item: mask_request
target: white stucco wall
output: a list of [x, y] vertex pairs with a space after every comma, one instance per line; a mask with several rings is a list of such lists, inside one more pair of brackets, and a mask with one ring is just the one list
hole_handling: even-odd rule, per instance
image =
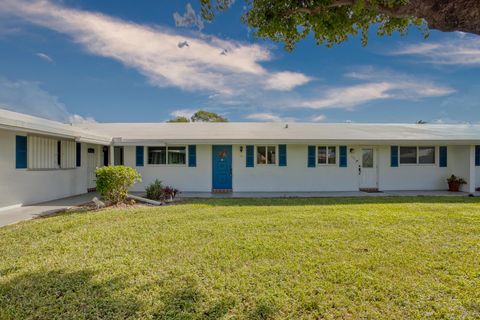
[[240, 152], [240, 145], [233, 145], [233, 190], [238, 192], [257, 191], [269, 192], [294, 191], [347, 191], [358, 190], [358, 174], [350, 155], [348, 159], [348, 167], [338, 167], [338, 154], [337, 157], [337, 164], [324, 166], [318, 165], [312, 169], [307, 167], [308, 145], [287, 145], [287, 167], [278, 167], [278, 149], [277, 152], [277, 165], [257, 165], [255, 160], [255, 166], [252, 168], [246, 168], [246, 156], [245, 147], [243, 147], [243, 152]]
[[84, 193], [87, 191], [86, 183], [87, 145], [82, 143], [82, 160], [81, 167], [73, 169], [33, 171], [26, 169], [15, 169], [15, 135], [26, 135], [23, 133], [17, 133], [12, 131], [0, 130], [0, 208], [5, 207], [23, 204], [31, 204]]
[[[307, 145], [287, 145], [287, 167], [281, 167], [277, 165], [256, 165], [252, 168], [246, 168], [246, 149], [244, 144], [242, 153], [239, 145], [233, 145], [232, 173], [233, 177], [233, 190], [237, 192], [260, 191], [264, 192], [355, 191], [359, 189], [359, 176], [357, 159], [361, 159], [360, 154], [361, 146], [347, 146], [348, 154], [348, 167], [342, 168], [338, 166], [338, 147], [336, 165], [307, 168]], [[82, 144], [82, 167], [73, 169], [36, 171], [15, 168], [15, 136], [24, 134], [11, 131], [0, 130], [0, 208], [13, 205], [35, 203], [84, 193], [87, 189], [87, 148], [92, 147], [96, 149], [97, 166], [103, 162], [101, 146]], [[390, 146], [377, 146], [378, 186], [380, 190], [447, 190], [446, 178], [452, 173], [469, 181], [469, 146], [448, 146], [448, 168], [438, 167], [439, 155], [437, 146], [436, 165], [401, 165], [396, 168], [390, 167]], [[135, 146], [124, 146], [124, 164], [136, 168], [142, 176], [143, 180], [132, 188], [133, 191], [144, 191], [145, 187], [156, 179], [160, 179], [164, 184], [172, 186], [186, 192], [210, 192], [212, 185], [212, 145], [197, 145], [197, 167], [161, 165], [147, 165], [148, 154], [146, 146], [144, 152], [145, 165], [139, 168], [135, 164]], [[476, 185], [480, 187], [480, 170], [476, 169]], [[468, 184], [462, 189], [468, 191]], [[355, 150], [351, 154], [350, 149]]]
[[[144, 167], [136, 167], [135, 150], [135, 146], [128, 146], [124, 147], [124, 164], [135, 168], [142, 175], [142, 181], [133, 186], [132, 191], [144, 191], [146, 186], [156, 179], [161, 180], [164, 185], [170, 185], [184, 192], [210, 192], [212, 184], [212, 170], [211, 149], [211, 145], [197, 145], [197, 167], [188, 167], [188, 165], [148, 165], [148, 161], [147, 147], [144, 148]], [[188, 163], [188, 154], [187, 161]]]
[[452, 151], [450, 147], [447, 148], [447, 168], [443, 168], [439, 167], [439, 154], [438, 147], [436, 147], [436, 164], [414, 165], [403, 165], [401, 164], [397, 167], [391, 167], [391, 163], [390, 146], [383, 146], [378, 147], [379, 153], [379, 189], [387, 191], [388, 190], [440, 190], [448, 188], [445, 180], [451, 170], [448, 167], [451, 167], [454, 161], [452, 158]]
[[[298, 191], [302, 192], [315, 191], [358, 191], [360, 180], [357, 159], [361, 160], [360, 151], [362, 146], [347, 146], [348, 154], [348, 167], [344, 168], [339, 167], [337, 157], [337, 164], [332, 166], [324, 166], [318, 165], [314, 168], [307, 168], [307, 145], [287, 145], [287, 167], [278, 167], [278, 157], [276, 165], [256, 165], [252, 168], [246, 168], [246, 150], [245, 145], [233, 145], [232, 173], [233, 190], [237, 192], [279, 192]], [[396, 168], [390, 167], [390, 146], [376, 146], [377, 156], [376, 156], [378, 188], [382, 190], [447, 190], [446, 178], [453, 173], [468, 180], [468, 168], [469, 146], [448, 146], [448, 168], [439, 168], [439, 156], [438, 145], [436, 152], [436, 163], [432, 165], [400, 165]], [[145, 148], [145, 167], [135, 167], [143, 177], [143, 182], [134, 186], [133, 191], [143, 191], [148, 184], [158, 178], [165, 184], [171, 185], [183, 191], [210, 192], [212, 184], [212, 162], [211, 145], [197, 145], [197, 167], [160, 165], [154, 166], [147, 164], [147, 148]], [[135, 147], [125, 147], [125, 165], [135, 166]], [[240, 146], [243, 146], [243, 152], [240, 152]], [[467, 185], [463, 190], [469, 190]], [[352, 147], [354, 152], [349, 152]]]

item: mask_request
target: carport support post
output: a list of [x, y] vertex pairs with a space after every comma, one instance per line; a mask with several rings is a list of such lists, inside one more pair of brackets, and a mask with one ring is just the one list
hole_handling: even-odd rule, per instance
[[112, 143], [109, 147], [109, 165], [112, 166], [114, 165], [114, 146]]
[[469, 167], [468, 188], [468, 192], [472, 194], [475, 192], [476, 186], [476, 174], [475, 169], [476, 171], [475, 162], [475, 147], [473, 144], [471, 147], [470, 145], [469, 160]]

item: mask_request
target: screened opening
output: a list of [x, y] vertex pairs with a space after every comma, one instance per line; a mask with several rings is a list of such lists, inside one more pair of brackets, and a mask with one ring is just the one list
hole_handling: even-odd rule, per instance
[[336, 164], [336, 147], [334, 146], [319, 146], [318, 149], [318, 155], [317, 160], [318, 164]]
[[148, 147], [148, 164], [166, 164], [166, 147]]
[[168, 164], [182, 164], [180, 165], [186, 164], [186, 147], [182, 146], [184, 147], [168, 147]]
[[114, 165], [116, 166], [120, 165], [124, 165], [124, 148], [122, 147], [114, 147]]
[[400, 164], [435, 164], [436, 154], [435, 147], [429, 146], [425, 147], [400, 147]]
[[274, 146], [257, 146], [257, 164], [276, 164], [276, 147]]
[[374, 150], [370, 148], [366, 149], [362, 149], [362, 167], [365, 168], [373, 168], [374, 166]]
[[434, 164], [435, 162], [435, 147], [419, 147], [419, 163], [422, 164]]
[[186, 146], [170, 146], [168, 147], [148, 147], [148, 164], [159, 165], [163, 165], [167, 164], [172, 165], [186, 165]]
[[400, 147], [400, 163], [403, 164], [416, 164], [417, 162], [417, 147]]

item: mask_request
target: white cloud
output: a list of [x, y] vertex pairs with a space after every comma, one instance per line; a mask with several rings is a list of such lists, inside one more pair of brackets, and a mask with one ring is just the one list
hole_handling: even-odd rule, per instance
[[48, 55], [44, 53], [38, 52], [40, 53], [36, 53], [36, 56], [50, 63], [53, 63], [53, 59]]
[[331, 87], [324, 90], [322, 94], [318, 97], [296, 101], [295, 105], [308, 108], [316, 109], [333, 108], [352, 109], [357, 106], [373, 101], [388, 99], [415, 100], [424, 98], [445, 96], [454, 93], [455, 89], [445, 86], [438, 85], [430, 81], [417, 78], [401, 74], [398, 74], [387, 71], [381, 71], [370, 68], [363, 68], [363, 69], [345, 74], [346, 77], [355, 80], [360, 80], [366, 83], [337, 87]]
[[174, 13], [173, 16], [175, 23], [176, 27], [187, 27], [194, 26], [198, 28], [198, 30], [202, 30], [204, 27], [204, 23], [202, 19], [199, 15], [198, 16], [190, 3], [188, 3], [185, 9], [185, 13], [182, 15], [177, 12]]
[[480, 65], [480, 38], [477, 36], [471, 36], [463, 34], [458, 34], [457, 38], [430, 43], [419, 43], [406, 45], [399, 49], [389, 54], [394, 55], [409, 55], [422, 57], [424, 62], [439, 65]]
[[197, 110], [193, 109], [180, 109], [172, 112], [169, 114], [173, 117], [184, 117], [190, 119], [191, 117]]
[[254, 113], [246, 116], [245, 118], [250, 120], [268, 122], [292, 122], [296, 120], [295, 118], [289, 117], [283, 117], [270, 113]]
[[80, 115], [76, 114], [72, 114], [74, 115], [70, 115], [68, 119], [68, 122], [72, 124], [87, 124], [96, 123], [97, 121], [92, 117], [84, 117]]
[[388, 92], [392, 87], [391, 83], [384, 82], [382, 83], [373, 83], [349, 86], [348, 87], [334, 88], [328, 89], [320, 98], [308, 100], [301, 102], [300, 106], [314, 109], [331, 108], [345, 108], [347, 109], [374, 100], [390, 98], [393, 97]]
[[[207, 91], [224, 95], [240, 95], [253, 89], [260, 90], [271, 74], [259, 63], [272, 59], [270, 51], [259, 45], [223, 40], [216, 37], [209, 37], [202, 34], [195, 36], [185, 36], [157, 26], [147, 26], [126, 21], [102, 14], [68, 8], [48, 1], [2, 0], [0, 4], [0, 14], [17, 16], [34, 24], [68, 35], [90, 53], [114, 59], [130, 67], [134, 68], [147, 77], [152, 85], [161, 86], [172, 86], [192, 91]], [[190, 45], [179, 48], [178, 44], [185, 41]], [[222, 54], [226, 50], [227, 54]]]
[[53, 120], [68, 123], [89, 122], [96, 121], [92, 118], [84, 118], [80, 115], [70, 114], [63, 103], [55, 96], [42, 89], [38, 83], [25, 81], [13, 81], [0, 77], [0, 108]]
[[0, 104], [2, 108], [17, 112], [23, 113], [63, 122], [67, 122], [69, 118], [69, 114], [63, 104], [59, 101], [57, 97], [52, 95], [40, 88], [39, 84], [37, 83], [25, 81], [12, 81], [0, 77]]
[[326, 120], [326, 116], [321, 114], [322, 115], [313, 116], [311, 119], [312, 122], [322, 122]]
[[287, 91], [291, 90], [297, 86], [303, 85], [311, 81], [311, 78], [301, 73], [285, 71], [283, 72], [278, 72], [271, 75], [266, 81], [266, 88], [269, 89], [274, 90]]

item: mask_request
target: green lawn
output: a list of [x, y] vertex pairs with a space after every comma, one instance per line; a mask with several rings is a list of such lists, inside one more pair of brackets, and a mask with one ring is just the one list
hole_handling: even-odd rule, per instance
[[193, 200], [174, 206], [68, 214], [34, 220], [0, 228], [0, 319], [228, 319], [426, 319], [478, 319], [480, 315], [480, 200], [476, 198], [418, 198]]

